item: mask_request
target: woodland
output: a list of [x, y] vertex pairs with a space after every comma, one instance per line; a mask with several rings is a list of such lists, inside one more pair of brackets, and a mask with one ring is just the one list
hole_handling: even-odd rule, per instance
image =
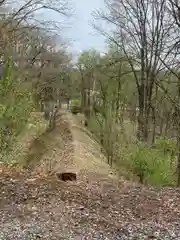
[[[44, 112], [48, 115], [52, 110], [55, 102], [61, 104], [70, 102], [70, 109], [73, 114], [81, 113], [85, 117], [87, 127], [98, 140], [107, 159], [109, 165], [114, 167], [128, 179], [135, 179], [145, 184], [174, 186], [180, 186], [180, 84], [179, 61], [180, 6], [178, 0], [126, 0], [109, 0], [105, 2], [106, 12], [99, 9], [92, 13], [94, 18], [93, 26], [95, 31], [106, 37], [107, 52], [102, 53], [94, 49], [88, 49], [79, 55], [75, 62], [68, 48], [67, 40], [63, 38], [62, 22], [52, 22], [41, 19], [41, 11], [54, 11], [65, 19], [71, 16], [72, 12], [71, 6], [67, 1], [31, 0], [28, 1], [21, 1], [17, 4], [7, 1], [0, 1], [0, 47], [1, 67], [0, 96], [0, 134], [1, 162], [10, 165], [18, 164], [17, 151], [17, 143], [32, 131], [41, 131], [39, 121], [33, 116], [33, 112]], [[99, 25], [103, 21], [110, 27], [110, 31], [106, 31]]]

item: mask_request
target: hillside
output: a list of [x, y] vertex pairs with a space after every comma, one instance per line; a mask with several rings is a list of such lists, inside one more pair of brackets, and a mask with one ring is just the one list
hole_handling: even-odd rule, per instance
[[[107, 165], [105, 157], [100, 153], [100, 146], [91, 138], [91, 134], [78, 122], [76, 118], [69, 113], [63, 112], [59, 112], [56, 123], [56, 128], [51, 132], [47, 132], [42, 135], [31, 144], [27, 158], [29, 168], [19, 169], [19, 170], [1, 166], [0, 181], [0, 189], [1, 193], [0, 202], [0, 239], [93, 239], [107, 239], [111, 240], [120, 239], [180, 239], [180, 225], [179, 221], [180, 213], [180, 193], [179, 189], [173, 188], [157, 188], [147, 187], [134, 183], [123, 180], [118, 180], [113, 170]], [[54, 173], [64, 171], [72, 171], [77, 173], [77, 181], [64, 182], [57, 179]]]

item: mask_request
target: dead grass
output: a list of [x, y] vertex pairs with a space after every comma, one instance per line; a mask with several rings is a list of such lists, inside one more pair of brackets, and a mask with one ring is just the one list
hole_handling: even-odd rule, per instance
[[7, 155], [6, 156], [6, 162], [11, 165], [15, 165], [20, 164], [24, 165], [24, 160], [29, 150], [29, 147], [36, 138], [46, 131], [47, 127], [47, 123], [43, 118], [42, 113], [41, 113], [36, 112], [32, 113], [31, 117], [28, 122], [26, 127], [23, 132], [19, 135], [16, 142], [13, 147], [12, 151]]

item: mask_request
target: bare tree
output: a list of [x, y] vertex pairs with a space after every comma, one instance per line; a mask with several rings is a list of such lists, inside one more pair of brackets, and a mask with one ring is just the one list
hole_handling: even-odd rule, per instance
[[95, 16], [111, 24], [114, 29], [112, 34], [106, 32], [101, 29], [99, 30], [112, 41], [118, 45], [127, 58], [131, 67], [136, 83], [138, 94], [138, 103], [139, 107], [138, 122], [138, 133], [137, 135], [139, 140], [148, 141], [150, 119], [149, 118], [150, 112], [152, 112], [154, 108], [152, 104], [152, 96], [157, 76], [164, 66], [160, 58], [161, 57], [165, 62], [171, 54], [170, 46], [170, 42], [175, 41], [174, 36], [174, 29], [172, 28], [174, 21], [169, 21], [169, 13], [166, 8], [167, 4], [167, 0], [162, 0], [158, 1], [154, 0], [135, 0], [131, 1], [129, 0], [125, 1], [121, 0], [110, 0], [105, 2], [109, 13], [107, 14], [99, 12]]
[[175, 122], [176, 129], [177, 149], [178, 150], [177, 155], [177, 177], [178, 175], [177, 181], [177, 185], [180, 186], [180, 81], [179, 60], [179, 54], [180, 40], [179, 36], [180, 30], [180, 4], [178, 0], [168, 0], [167, 9], [168, 12], [173, 20], [174, 24], [173, 28], [174, 28], [175, 37], [175, 41], [171, 42], [171, 48], [173, 51], [173, 55], [170, 59], [168, 63], [163, 59], [160, 57], [161, 62], [165, 65], [166, 69], [175, 77], [176, 81], [176, 95], [174, 98], [171, 93], [171, 92], [161, 86], [160, 85], [161, 88], [168, 96], [171, 102], [174, 109], [174, 114], [173, 114]]
[[[17, 68], [16, 69], [19, 75], [26, 85], [32, 88], [34, 99], [37, 104], [42, 102], [43, 99], [52, 99], [57, 100], [61, 93], [62, 88], [65, 89], [64, 82], [67, 77], [67, 69], [71, 59], [66, 53], [66, 47], [63, 40], [62, 40], [60, 28], [60, 21], [59, 23], [51, 21], [44, 21], [39, 14], [40, 12], [48, 10], [53, 11], [62, 16], [69, 16], [67, 1], [61, 0], [57, 1], [43, 0], [30, 0], [28, 1], [21, 1], [16, 4], [11, 1], [6, 1], [6, 8], [0, 18], [1, 33], [0, 36], [1, 40], [0, 47], [0, 52], [1, 60], [6, 60], [7, 57], [12, 56]], [[13, 4], [13, 9], [11, 5], [11, 4]]]

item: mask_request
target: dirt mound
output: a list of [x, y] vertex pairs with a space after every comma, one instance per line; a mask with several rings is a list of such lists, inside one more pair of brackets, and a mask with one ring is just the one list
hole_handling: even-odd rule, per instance
[[27, 166], [30, 167], [40, 174], [55, 173], [55, 172], [64, 171], [68, 169], [73, 164], [73, 160], [74, 150], [72, 140], [72, 136], [67, 118], [65, 113], [60, 112], [57, 116], [56, 123], [56, 127], [52, 131], [48, 131], [44, 132], [41, 136], [34, 140], [29, 148], [29, 152], [26, 159]]
[[[30, 157], [31, 169], [25, 169], [21, 170], [0, 166], [0, 189], [1, 193], [0, 198], [0, 239], [24, 240], [29, 239], [52, 239], [56, 240], [71, 239], [106, 239], [110, 240], [141, 239], [180, 239], [180, 191], [177, 189], [166, 188], [160, 189], [147, 187], [115, 178], [110, 172], [112, 171], [106, 163], [104, 157], [100, 155], [98, 144], [84, 131], [81, 131], [75, 118], [68, 113], [65, 113], [57, 118], [56, 127], [52, 132], [42, 136], [39, 141], [38, 146], [34, 144], [30, 149]], [[68, 169], [73, 168], [77, 171], [77, 181], [69, 181], [65, 182], [60, 180], [54, 175], [47, 175], [49, 169], [55, 171], [61, 171], [66, 168]], [[36, 166], [32, 172], [32, 166]], [[40, 156], [38, 151], [40, 145]], [[39, 155], [39, 159], [35, 158]]]

